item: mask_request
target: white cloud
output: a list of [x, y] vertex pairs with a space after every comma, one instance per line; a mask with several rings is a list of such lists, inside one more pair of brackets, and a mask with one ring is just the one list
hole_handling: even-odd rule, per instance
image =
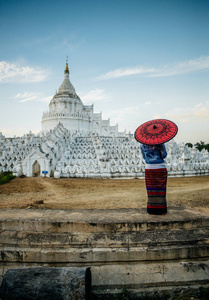
[[104, 113], [104, 117], [106, 118], [110, 118], [109, 117], [114, 120], [115, 123], [117, 123], [121, 121], [124, 121], [124, 119], [129, 119], [133, 117], [131, 116], [135, 116], [139, 114], [139, 107], [134, 106], [130, 106], [128, 107], [123, 107], [125, 108], [111, 110], [106, 113]]
[[206, 105], [199, 107], [194, 111], [194, 115], [195, 119], [202, 119], [207, 118], [209, 121], [209, 104], [206, 104]]
[[41, 94], [29, 92], [25, 92], [23, 93], [18, 93], [15, 97], [15, 99], [19, 99], [20, 104], [21, 103], [34, 100], [37, 100], [40, 95]]
[[99, 80], [105, 80], [107, 79], [118, 78], [133, 75], [137, 74], [141, 74], [143, 75], [149, 73], [153, 73], [155, 70], [152, 68], [139, 67], [135, 67], [133, 68], [120, 68], [102, 75], [97, 78]]
[[18, 63], [12, 63], [4, 61], [0, 61], [0, 82], [15, 82], [22, 83], [37, 82], [41, 82], [47, 79], [48, 75], [48, 71], [45, 70], [40, 68], [35, 68], [25, 65]]
[[186, 108], [176, 108], [171, 112], [167, 112], [166, 115], [169, 119], [176, 120], [183, 123], [194, 122], [200, 122], [205, 120], [209, 120], [209, 101], [204, 102], [206, 103], [200, 103], [190, 108], [184, 109]]
[[53, 95], [49, 95], [51, 96], [42, 97], [38, 100], [41, 102], [44, 102], [49, 103], [53, 97]]
[[106, 94], [104, 90], [102, 89], [93, 89], [86, 93], [79, 93], [83, 102], [86, 103], [94, 102], [99, 101], [110, 99], [111, 97], [110, 95]]
[[19, 102], [22, 103], [29, 101], [38, 101], [45, 102], [49, 103], [52, 98], [52, 96], [46, 96], [44, 97], [40, 94], [42, 93], [30, 92], [22, 92], [24, 93], [19, 93], [13, 98], [18, 99], [19, 99]]
[[189, 73], [205, 70], [209, 70], [209, 56], [205, 56], [191, 60], [181, 62], [177, 63], [169, 64], [159, 67], [149, 67], [139, 66], [131, 68], [119, 68], [115, 70], [111, 71], [96, 78], [98, 80], [104, 80], [118, 78], [135, 75], [137, 74], [146, 77], [160, 77], [171, 76]]
[[209, 68], [209, 56], [205, 57], [202, 57], [187, 61], [176, 63], [178, 64], [172, 64], [166, 65], [161, 68], [157, 69], [156, 70], [153, 74], [149, 75], [152, 77], [157, 77], [170, 76], [183, 74], [197, 72], [197, 71], [208, 70]]

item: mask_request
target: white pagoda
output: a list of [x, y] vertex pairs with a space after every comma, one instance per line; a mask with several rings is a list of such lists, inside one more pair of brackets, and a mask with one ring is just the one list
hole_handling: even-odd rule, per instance
[[62, 83], [57, 92], [52, 99], [49, 105], [49, 111], [44, 113], [42, 117], [42, 130], [45, 132], [55, 128], [60, 122], [64, 127], [72, 132], [81, 132], [85, 133], [89, 132], [93, 132], [106, 136], [113, 135], [118, 136], [118, 125], [110, 126], [110, 119], [106, 120], [102, 120], [102, 113], [93, 113], [93, 105], [84, 105], [79, 97], [76, 92], [69, 78], [69, 71], [68, 64], [66, 61], [66, 66], [64, 72], [64, 79]]

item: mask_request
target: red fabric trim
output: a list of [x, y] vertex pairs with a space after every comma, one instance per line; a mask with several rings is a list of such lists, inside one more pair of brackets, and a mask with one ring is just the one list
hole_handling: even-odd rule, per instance
[[168, 206], [166, 205], [158, 206], [152, 205], [148, 205], [147, 203], [147, 207], [150, 208], [157, 208], [155, 209], [162, 208], [166, 208]]
[[166, 195], [166, 192], [147, 192], [148, 196], [152, 196], [150, 195], [156, 196], [154, 195], [158, 196], [162, 196]]

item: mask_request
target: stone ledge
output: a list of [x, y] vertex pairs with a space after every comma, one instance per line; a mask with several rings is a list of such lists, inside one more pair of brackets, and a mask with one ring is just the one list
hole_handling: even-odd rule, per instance
[[164, 261], [186, 259], [209, 259], [209, 245], [202, 245], [198, 246], [188, 245], [186, 246], [154, 247], [116, 248], [75, 248], [70, 249], [52, 248], [46, 249], [38, 248], [23, 248], [13, 247], [0, 248], [1, 256], [0, 262], [4, 263], [11, 262], [28, 263], [26, 262], [37, 263], [73, 263], [78, 265], [88, 263], [90, 266], [98, 263], [103, 264], [111, 263], [115, 262], [120, 263], [154, 261]]
[[[93, 286], [96, 294], [101, 295], [119, 293], [123, 287], [140, 295], [152, 288], [158, 291], [172, 290], [172, 286], [181, 287], [194, 287], [198, 285], [206, 286], [209, 282], [209, 216], [188, 208], [170, 208], [168, 214], [164, 216], [156, 216], [148, 215], [144, 209], [96, 210], [50, 210], [20, 209], [0, 210], [0, 237], [1, 241], [0, 248], [0, 272], [3, 276], [7, 268], [15, 268], [39, 266], [58, 266], [67, 267], [71, 266], [78, 267], [87, 266], [92, 268], [92, 274]], [[186, 274], [183, 279], [182, 274]]]
[[96, 266], [91, 269], [94, 275], [92, 281], [92, 285], [95, 291], [101, 289], [103, 290], [108, 289], [122, 289], [125, 282], [126, 288], [131, 289], [150, 288], [148, 287], [177, 286], [188, 285], [209, 283], [209, 260], [205, 261], [193, 261], [187, 262], [183, 261], [177, 262], [160, 262], [158, 263], [154, 262], [143, 264], [144, 263], [139, 264], [119, 265], [114, 265]]
[[144, 209], [98, 210], [20, 210], [15, 209], [7, 210], [1, 210], [0, 215], [1, 231], [0, 235], [1, 241], [0, 247], [1, 255], [0, 261], [5, 262], [11, 261], [48, 263], [55, 262], [70, 262], [78, 263], [87, 262], [91, 264], [102, 262], [121, 262], [159, 260], [163, 260], [204, 258], [209, 257], [209, 217], [187, 208], [182, 209], [178, 208], [171, 208], [169, 214], [162, 216], [154, 216], [145, 214]]
[[[140, 264], [118, 265], [93, 267], [92, 270], [93, 277], [92, 286], [93, 293], [97, 296], [97, 299], [115, 299], [118, 295], [122, 296], [126, 292], [127, 299], [159, 299], [167, 297], [173, 299], [188, 299], [192, 296], [199, 294], [201, 290], [207, 290], [207, 296], [209, 293], [209, 261], [195, 261], [187, 262], [168, 262]], [[189, 298], [185, 297], [189, 295], [191, 296]]]
[[4, 209], [0, 210], [0, 230], [14, 230], [37, 231], [64, 232], [76, 231], [80, 229], [85, 232], [122, 231], [138, 231], [145, 230], [168, 229], [197, 228], [209, 226], [209, 216], [198, 211], [187, 208], [169, 208], [168, 214], [163, 216], [148, 215], [145, 209], [128, 209], [98, 210], [87, 210], [83, 209], [77, 210], [64, 210], [42, 209]]
[[18, 231], [18, 226], [16, 230], [2, 230], [0, 234], [1, 240], [1, 247], [17, 247], [21, 248], [30, 246], [31, 247], [53, 248], [52, 247], [58, 248], [60, 247], [63, 249], [80, 247], [99, 248], [141, 247], [146, 246], [168, 246], [187, 245], [189, 244], [194, 245], [209, 244], [209, 228], [176, 229], [174, 230], [151, 230], [115, 232], [110, 231], [102, 232], [72, 232], [74, 231], [64, 232], [26, 231], [22, 230]]

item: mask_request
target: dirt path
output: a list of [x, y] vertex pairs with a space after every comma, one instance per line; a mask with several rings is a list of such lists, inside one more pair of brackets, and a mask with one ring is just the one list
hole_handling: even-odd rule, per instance
[[[146, 207], [147, 198], [144, 179], [119, 180], [85, 179], [64, 179], [44, 178], [41, 177], [37, 178], [17, 178], [6, 184], [0, 186], [0, 208], [27, 208], [34, 207], [38, 208], [69, 209], [104, 209], [135, 208]], [[209, 213], [209, 176], [202, 176], [200, 177], [178, 178], [169, 178], [167, 188], [167, 198], [168, 206], [189, 206]]]

